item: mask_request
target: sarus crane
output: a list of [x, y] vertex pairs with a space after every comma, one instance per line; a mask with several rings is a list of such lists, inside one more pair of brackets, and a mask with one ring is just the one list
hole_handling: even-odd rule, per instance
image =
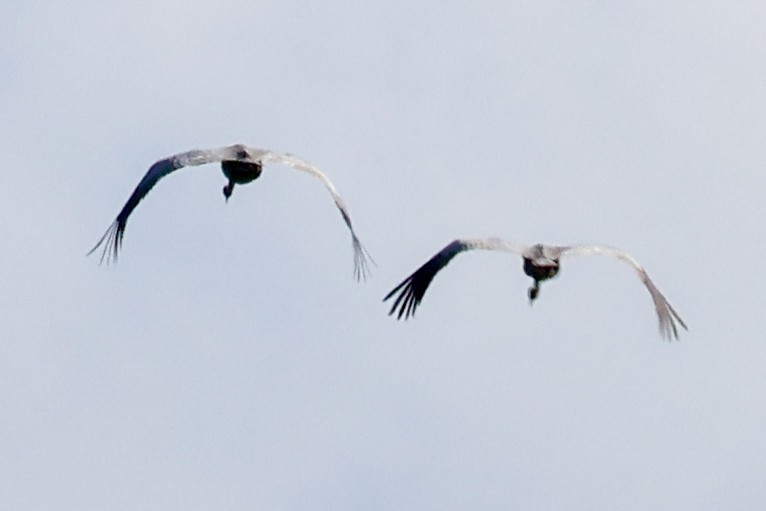
[[660, 334], [667, 339], [678, 338], [677, 323], [685, 329], [686, 325], [638, 262], [627, 253], [611, 247], [595, 245], [571, 246], [556, 246], [537, 244], [529, 246], [516, 244], [497, 238], [481, 238], [477, 239], [457, 239], [451, 242], [386, 295], [384, 301], [388, 300], [398, 293], [389, 312], [390, 316], [398, 311], [397, 319], [413, 316], [434, 276], [450, 262], [459, 253], [473, 249], [501, 251], [519, 255], [523, 258], [523, 271], [534, 280], [527, 292], [531, 305], [540, 294], [540, 283], [556, 276], [559, 270], [559, 258], [568, 255], [589, 255], [600, 254], [610, 256], [626, 263], [632, 267], [649, 292], [658, 317]]
[[279, 163], [287, 165], [316, 177], [322, 182], [331, 195], [345, 222], [351, 233], [354, 256], [354, 274], [358, 281], [369, 274], [369, 264], [372, 260], [355, 233], [348, 210], [329, 178], [315, 166], [291, 154], [281, 154], [269, 150], [252, 148], [239, 144], [229, 146], [208, 150], [193, 150], [181, 153], [159, 160], [152, 165], [137, 186], [110, 227], [89, 253], [88, 256], [104, 244], [101, 261], [116, 261], [121, 247], [128, 218], [141, 201], [160, 179], [174, 171], [182, 168], [220, 162], [223, 173], [228, 180], [222, 191], [227, 202], [231, 196], [235, 185], [242, 185], [252, 182], [261, 175], [265, 163]]

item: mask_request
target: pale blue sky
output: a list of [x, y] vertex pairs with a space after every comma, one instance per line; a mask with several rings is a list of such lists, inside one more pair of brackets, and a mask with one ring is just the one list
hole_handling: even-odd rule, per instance
[[[763, 205], [766, 198], [766, 6], [760, 2], [577, 2], [276, 2], [6, 2], [0, 21], [0, 125], [5, 184], [0, 193], [0, 509], [158, 509], [344, 509], [759, 510], [766, 499], [766, 380], [763, 329]], [[641, 262], [690, 327], [677, 344], [661, 341], [649, 295], [627, 267], [608, 259], [571, 259], [530, 309], [520, 260], [496, 253], [461, 254], [434, 282], [414, 321], [400, 323], [387, 316], [382, 296], [454, 237], [487, 235], [520, 242], [603, 243], [624, 248]], [[286, 167], [272, 166], [225, 205], [218, 166], [181, 170], [161, 182], [131, 216], [119, 265], [107, 267], [86, 256], [152, 162], [175, 152], [237, 143], [298, 154], [325, 170], [345, 198], [362, 240], [378, 263], [370, 282], [354, 283], [349, 235], [320, 182]]]

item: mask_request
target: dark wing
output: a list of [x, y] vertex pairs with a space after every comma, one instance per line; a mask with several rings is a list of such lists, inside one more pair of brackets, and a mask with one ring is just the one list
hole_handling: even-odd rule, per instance
[[271, 162], [284, 164], [314, 176], [320, 179], [333, 198], [335, 204], [338, 209], [352, 236], [352, 243], [354, 254], [354, 275], [357, 280], [366, 279], [369, 274], [369, 263], [375, 264], [371, 257], [358, 238], [352, 225], [350, 214], [343, 200], [328, 177], [323, 172], [313, 165], [293, 155], [276, 153], [271, 151], [255, 149], [248, 149], [252, 157], [264, 163]]
[[172, 172], [185, 166], [194, 166], [221, 160], [222, 149], [207, 151], [191, 151], [172, 156], [158, 161], [153, 164], [139, 183], [125, 204], [115, 220], [95, 246], [89, 251], [87, 255], [92, 253], [104, 243], [104, 247], [100, 261], [116, 262], [126, 227], [127, 219], [140, 202], [160, 179]]
[[611, 247], [599, 246], [574, 246], [572, 247], [553, 247], [559, 250], [560, 255], [584, 255], [601, 254], [613, 257], [629, 264], [635, 271], [651, 295], [659, 321], [659, 329], [662, 336], [667, 340], [678, 339], [678, 331], [676, 322], [681, 325], [684, 329], [689, 330], [682, 319], [655, 285], [641, 265], [635, 259], [625, 252]]
[[497, 238], [490, 238], [486, 239], [457, 239], [446, 246], [385, 296], [384, 301], [388, 300], [399, 292], [388, 314], [392, 315], [398, 310], [397, 319], [413, 316], [431, 282], [437, 273], [442, 269], [458, 254], [464, 251], [473, 249], [498, 250], [519, 254], [523, 253], [526, 247], [512, 244]]

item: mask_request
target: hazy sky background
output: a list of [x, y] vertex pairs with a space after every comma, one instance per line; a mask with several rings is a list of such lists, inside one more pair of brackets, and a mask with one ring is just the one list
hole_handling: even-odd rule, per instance
[[[0, 508], [19, 510], [385, 509], [756, 510], [766, 502], [766, 342], [763, 329], [766, 174], [766, 5], [762, 2], [465, 2], [31, 2], [10, 0], [0, 15], [0, 147], [4, 168], [0, 210]], [[690, 327], [677, 344], [661, 341], [649, 295], [627, 266], [607, 258], [571, 258], [530, 309], [520, 259], [482, 251], [461, 255], [435, 280], [414, 321], [396, 322], [380, 298], [453, 238], [487, 235], [528, 243], [604, 243], [624, 248], [641, 262]], [[361, 238], [379, 265], [367, 284], [353, 282], [350, 237], [321, 182], [277, 164], [224, 203], [219, 166], [185, 169], [162, 180], [131, 216], [119, 265], [107, 267], [84, 255], [103, 234], [151, 163], [175, 152], [239, 143], [298, 154], [327, 172], [346, 201]]]

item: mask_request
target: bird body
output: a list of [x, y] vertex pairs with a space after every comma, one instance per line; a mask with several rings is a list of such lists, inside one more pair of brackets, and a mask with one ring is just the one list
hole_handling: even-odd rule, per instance
[[229, 181], [224, 190], [224, 194], [227, 200], [231, 196], [235, 184], [243, 185], [251, 182], [258, 178], [261, 174], [263, 169], [262, 164], [246, 162], [235, 160], [223, 160], [221, 163], [222, 172]]
[[522, 252], [524, 262], [523, 269], [526, 274], [538, 282], [550, 279], [556, 276], [559, 270], [559, 264], [558, 259], [546, 254], [546, 247], [542, 245], [538, 244], [530, 247]]
[[159, 160], [152, 165], [137, 186], [108, 230], [88, 254], [104, 244], [101, 261], [116, 261], [122, 243], [127, 221], [132, 212], [159, 180], [174, 171], [185, 167], [198, 166], [217, 162], [221, 164], [222, 171], [228, 181], [222, 190], [227, 201], [232, 194], [235, 185], [242, 185], [253, 181], [261, 175], [265, 163], [281, 163], [307, 173], [321, 180], [333, 199], [351, 233], [354, 253], [355, 276], [358, 280], [368, 275], [368, 262], [372, 260], [359, 240], [352, 226], [350, 215], [342, 199], [327, 176], [316, 167], [301, 159], [289, 154], [277, 153], [269, 150], [252, 148], [239, 144], [229, 146], [208, 150], [194, 150], [181, 153]]
[[565, 255], [589, 255], [598, 254], [610, 256], [629, 264], [637, 274], [651, 295], [658, 316], [660, 333], [665, 338], [678, 338], [677, 323], [686, 329], [686, 325], [635, 259], [628, 254], [615, 248], [597, 245], [569, 246], [558, 246], [538, 244], [528, 246], [516, 244], [497, 238], [477, 238], [473, 239], [457, 239], [451, 242], [385, 296], [384, 302], [397, 295], [388, 315], [396, 313], [398, 319], [413, 316], [434, 276], [452, 260], [459, 253], [473, 249], [502, 251], [522, 256], [524, 273], [534, 280], [527, 293], [531, 304], [539, 295], [540, 283], [556, 276], [560, 268], [559, 259]]

